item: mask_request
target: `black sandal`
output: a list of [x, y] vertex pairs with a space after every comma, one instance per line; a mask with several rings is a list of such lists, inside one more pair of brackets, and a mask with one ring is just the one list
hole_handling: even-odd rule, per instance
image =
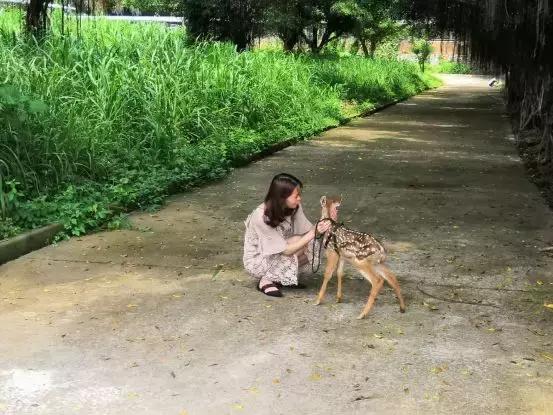
[[[265, 295], [273, 297], [283, 297], [282, 293], [275, 284], [271, 283], [268, 283], [261, 287], [257, 286], [258, 291], [263, 292]], [[270, 291], [266, 292], [268, 291], [265, 290], [269, 288], [276, 288], [276, 290]]]
[[282, 288], [282, 287], [286, 288], [295, 289], [306, 289], [307, 287], [305, 284], [299, 283], [296, 285], [283, 286], [282, 284], [278, 283], [274, 283], [278, 288]]

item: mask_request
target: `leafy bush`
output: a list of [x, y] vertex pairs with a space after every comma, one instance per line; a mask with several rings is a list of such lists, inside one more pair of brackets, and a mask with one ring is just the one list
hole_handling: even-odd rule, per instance
[[434, 66], [432, 70], [438, 73], [459, 74], [469, 74], [473, 72], [473, 70], [470, 65], [460, 62], [444, 60], [440, 60], [439, 64]]
[[[231, 44], [205, 43], [189, 47], [184, 31], [160, 26], [99, 21], [83, 22], [82, 37], [50, 35], [39, 44], [30, 44], [23, 38], [0, 37], [0, 78], [10, 83], [4, 94], [1, 119], [0, 144], [0, 169], [4, 192], [9, 192], [8, 182], [16, 183], [18, 207], [9, 211], [10, 228], [27, 229], [58, 221], [63, 222], [67, 235], [78, 235], [108, 224], [119, 226], [121, 212], [160, 205], [166, 195], [221, 177], [233, 166], [245, 163], [255, 154], [283, 140], [307, 137], [327, 127], [337, 125], [348, 117], [384, 102], [412, 95], [428, 87], [431, 81], [412, 64], [355, 57], [315, 57], [272, 50], [255, 50], [239, 54]], [[74, 29], [68, 21], [69, 34]]]

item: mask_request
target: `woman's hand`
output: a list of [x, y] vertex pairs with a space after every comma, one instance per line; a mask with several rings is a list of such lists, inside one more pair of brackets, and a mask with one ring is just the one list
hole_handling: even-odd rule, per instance
[[322, 234], [326, 232], [331, 226], [331, 222], [326, 220], [318, 223], [316, 228], [317, 232], [317, 234]]
[[324, 234], [331, 226], [331, 222], [326, 220], [318, 223], [316, 227], [315, 225], [306, 233], [300, 237], [292, 237], [287, 240], [287, 248], [282, 252], [286, 255], [291, 255], [296, 254], [304, 249], [306, 245], [316, 237], [316, 233], [320, 235]]

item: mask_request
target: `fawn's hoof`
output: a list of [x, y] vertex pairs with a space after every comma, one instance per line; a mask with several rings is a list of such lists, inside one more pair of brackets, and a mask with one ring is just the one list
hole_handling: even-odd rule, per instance
[[336, 303], [341, 303], [342, 302], [342, 298], [341, 297], [337, 297], [336, 299]]
[[316, 299], [316, 302], [315, 300], [314, 305], [320, 305], [321, 304], [321, 300], [320, 299]]
[[400, 313], [405, 313], [406, 310], [405, 307], [400, 307]]
[[365, 318], [365, 314], [361, 313], [357, 318], [359, 320], [361, 320]]

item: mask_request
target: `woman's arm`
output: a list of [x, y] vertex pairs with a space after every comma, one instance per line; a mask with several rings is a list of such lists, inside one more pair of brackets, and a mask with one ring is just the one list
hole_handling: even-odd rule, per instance
[[[311, 241], [315, 238], [315, 226], [312, 226], [312, 228], [298, 239], [296, 238], [292, 238], [287, 241], [287, 245], [286, 249], [282, 253], [285, 255], [292, 255], [296, 253], [301, 250]], [[330, 227], [331, 223], [328, 221], [323, 221], [317, 223], [317, 233], [320, 235], [324, 234]]]
[[313, 226], [313, 228], [299, 238], [291, 238], [287, 242], [287, 247], [282, 253], [289, 256], [295, 254], [299, 251], [303, 249], [308, 243], [314, 239], [315, 235], [315, 231]]

